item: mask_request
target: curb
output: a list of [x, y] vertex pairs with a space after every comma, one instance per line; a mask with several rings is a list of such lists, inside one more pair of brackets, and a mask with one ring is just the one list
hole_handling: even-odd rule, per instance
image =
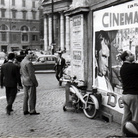
[[36, 73], [34, 74], [46, 74], [55, 73], [55, 71], [53, 70], [38, 70], [34, 72]]

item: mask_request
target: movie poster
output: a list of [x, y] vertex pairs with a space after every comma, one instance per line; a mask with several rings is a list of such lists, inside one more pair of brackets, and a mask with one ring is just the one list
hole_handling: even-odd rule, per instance
[[71, 18], [71, 59], [72, 57], [71, 62], [72, 60], [71, 65], [72, 68], [71, 69], [72, 76], [76, 76], [78, 78], [76, 79], [84, 80], [84, 62], [83, 58], [84, 60], [83, 47], [84, 40], [83, 33], [83, 15], [81, 14], [74, 16]]
[[126, 50], [130, 50], [131, 51], [136, 55], [136, 59], [138, 59], [138, 5], [138, 1], [132, 1], [126, 3], [104, 9], [103, 10], [95, 11], [93, 15], [94, 23], [94, 40], [93, 45], [94, 51], [93, 56], [94, 54], [94, 61], [93, 65], [94, 69], [94, 75], [93, 81], [94, 79], [94, 86], [92, 87], [97, 87], [100, 92], [102, 93], [103, 97], [103, 104], [109, 107], [122, 113], [123, 111], [123, 106], [121, 98], [122, 94], [122, 86], [120, 76], [120, 68], [123, 62], [119, 59], [119, 55], [122, 51]]

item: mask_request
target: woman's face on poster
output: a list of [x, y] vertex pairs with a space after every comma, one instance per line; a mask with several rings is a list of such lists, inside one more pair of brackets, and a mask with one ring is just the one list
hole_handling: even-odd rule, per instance
[[106, 74], [108, 71], [108, 63], [109, 53], [109, 49], [107, 45], [104, 40], [104, 38], [101, 42], [101, 50], [99, 52], [98, 65], [99, 63], [99, 70], [100, 74], [105, 75], [106, 75]]

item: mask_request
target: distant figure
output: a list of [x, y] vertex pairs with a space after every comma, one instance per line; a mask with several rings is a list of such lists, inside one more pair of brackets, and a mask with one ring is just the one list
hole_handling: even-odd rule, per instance
[[65, 60], [62, 56], [62, 51], [59, 51], [58, 53], [58, 57], [56, 63], [55, 63], [56, 77], [59, 82], [60, 87], [62, 85], [62, 81], [61, 83], [60, 79], [63, 75], [63, 70], [65, 67]]
[[[21, 83], [21, 79], [20, 68], [20, 61], [18, 59], [17, 55], [16, 55], [13, 62], [17, 67], [18, 68], [18, 72], [20, 75], [20, 77], [19, 84], [23, 84]], [[19, 91], [20, 91], [20, 89], [16, 89]], [[22, 86], [21, 89], [23, 88]]]
[[53, 56], [54, 54], [54, 47], [52, 43], [51, 45], [51, 52]]
[[8, 115], [10, 115], [11, 111], [13, 111], [12, 106], [15, 100], [17, 92], [17, 86], [22, 87], [20, 79], [20, 74], [17, 66], [13, 63], [15, 56], [15, 54], [14, 53], [10, 53], [8, 56], [8, 62], [6, 62], [6, 63], [2, 65], [1, 70], [1, 87], [2, 89], [4, 85], [6, 89], [6, 95], [7, 105], [6, 110]]
[[[36, 78], [34, 69], [33, 65], [31, 61], [34, 55], [32, 51], [28, 49], [27, 51], [26, 49], [26, 55], [24, 59], [22, 60], [21, 65], [21, 74], [22, 82], [24, 86], [24, 96], [23, 111], [24, 115], [29, 115], [27, 114], [34, 115], [38, 115], [41, 113], [36, 112], [36, 88], [38, 85], [38, 83]], [[28, 100], [29, 102], [29, 110], [28, 107]]]

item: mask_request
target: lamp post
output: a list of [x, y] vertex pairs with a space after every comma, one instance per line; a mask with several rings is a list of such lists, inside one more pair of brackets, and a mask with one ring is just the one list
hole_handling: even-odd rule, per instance
[[54, 9], [54, 4], [53, 0], [52, 1], [51, 5], [52, 3], [51, 7], [52, 5], [52, 54], [54, 54], [54, 21], [53, 17]]

